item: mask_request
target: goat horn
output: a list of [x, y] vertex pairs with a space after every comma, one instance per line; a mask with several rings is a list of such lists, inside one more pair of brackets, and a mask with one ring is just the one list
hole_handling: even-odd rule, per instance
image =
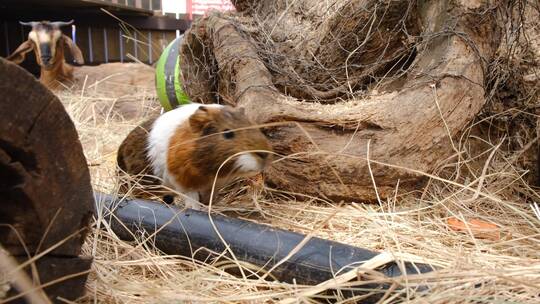
[[25, 22], [19, 21], [20, 24], [24, 26], [29, 26], [33, 27], [37, 22], [33, 21], [29, 22]]
[[60, 21], [56, 22], [51, 22], [51, 24], [59, 27], [66, 26], [73, 24], [74, 20], [73, 19], [67, 22]]

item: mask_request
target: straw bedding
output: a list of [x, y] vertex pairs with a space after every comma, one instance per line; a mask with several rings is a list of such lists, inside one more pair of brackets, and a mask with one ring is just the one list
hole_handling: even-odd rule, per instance
[[[407, 193], [398, 192], [373, 203], [352, 202], [334, 203], [321, 196], [287, 192], [267, 186], [258, 179], [241, 181], [222, 190], [220, 199], [213, 204], [212, 211], [377, 251], [388, 251], [398, 259], [406, 255], [438, 267], [439, 271], [421, 275], [389, 279], [367, 274], [359, 283], [338, 283], [337, 289], [361, 289], [363, 284], [372, 281], [388, 281], [404, 288], [390, 291], [380, 303], [396, 303], [405, 300], [415, 303], [537, 303], [540, 295], [540, 214], [534, 214], [534, 204], [540, 197], [532, 186], [537, 142], [535, 106], [538, 102], [538, 50], [538, 25], [528, 22], [527, 46], [512, 50], [510, 55], [501, 57], [490, 69], [495, 72], [485, 85], [489, 100], [482, 112], [451, 144], [455, 153], [440, 163], [433, 172], [415, 172], [426, 177], [426, 186]], [[351, 303], [362, 299], [343, 299], [339, 293], [325, 296], [311, 294], [312, 287], [268, 281], [238, 278], [224, 271], [230, 263], [201, 263], [186, 257], [164, 255], [153, 247], [150, 239], [130, 243], [119, 240], [102, 219], [95, 219], [90, 235], [83, 248], [85, 254], [94, 256], [94, 262], [87, 286], [87, 295], [77, 302], [125, 303], [217, 302], [272, 303], [293, 297], [301, 303], [324, 302], [330, 299]], [[127, 133], [150, 114], [160, 111], [152, 91], [142, 90], [120, 99], [101, 94], [98, 87], [90, 91], [66, 91], [58, 94], [75, 123], [89, 164], [94, 188], [111, 193], [117, 192], [116, 163], [116, 149]], [[471, 230], [459, 232], [449, 228], [448, 221], [451, 217], [463, 220], [478, 219], [497, 225], [500, 239], [484, 239], [475, 237]], [[416, 288], [421, 285], [428, 286], [428, 290]], [[375, 182], [370, 190], [377, 191]], [[305, 297], [296, 297], [300, 294], [309, 294]]]
[[[439, 171], [429, 176], [430, 180], [427, 187], [416, 192], [385, 199], [376, 204], [349, 203], [336, 205], [322, 198], [290, 194], [266, 187], [257, 180], [243, 181], [224, 189], [221, 201], [216, 202], [212, 210], [286, 229], [337, 241], [373, 250], [412, 254], [442, 268], [438, 272], [414, 277], [394, 279], [409, 288], [401, 291], [413, 302], [432, 303], [472, 303], [504, 301], [526, 303], [536, 303], [540, 287], [540, 222], [529, 203], [538, 200], [538, 195], [528, 185], [523, 176], [525, 172], [518, 164], [520, 151], [507, 151], [500, 144], [509, 141], [503, 138], [481, 139], [472, 135], [456, 143], [462, 152], [459, 162], [453, 159], [441, 165]], [[102, 220], [98, 219], [93, 223], [92, 232], [84, 247], [84, 253], [96, 257], [87, 286], [89, 294], [80, 302], [129, 303], [184, 302], [274, 302], [310, 288], [305, 286], [236, 278], [224, 272], [225, 265], [206, 264], [193, 261], [188, 258], [163, 255], [152, 247], [151, 241], [130, 243], [119, 240]], [[149, 113], [159, 111], [157, 104], [149, 92], [131, 96], [130, 119], [124, 119], [117, 110], [116, 99], [101, 97], [97, 93], [66, 92], [59, 95], [76, 124], [90, 167], [94, 188], [113, 193], [118, 190], [115, 169], [116, 149], [127, 133]], [[447, 220], [450, 216], [462, 219], [476, 218], [496, 224], [500, 229], [502, 239], [495, 241], [475, 238], [472, 234], [455, 232], [448, 227]], [[483, 141], [486, 150], [470, 151], [475, 141]], [[431, 286], [430, 292], [415, 292], [415, 287], [420, 284]], [[395, 294], [391, 293], [385, 301], [392, 302]], [[521, 138], [528, 144], [535, 138]]]

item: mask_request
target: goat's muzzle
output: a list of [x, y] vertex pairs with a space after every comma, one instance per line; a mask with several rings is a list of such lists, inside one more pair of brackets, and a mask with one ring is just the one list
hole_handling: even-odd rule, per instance
[[42, 65], [43, 68], [47, 69], [52, 67], [52, 54], [50, 45], [47, 43], [41, 43], [39, 47], [40, 47], [40, 57]]

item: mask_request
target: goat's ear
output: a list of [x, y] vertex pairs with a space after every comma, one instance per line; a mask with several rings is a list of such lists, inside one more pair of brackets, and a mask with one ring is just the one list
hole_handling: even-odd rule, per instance
[[84, 64], [84, 59], [81, 51], [73, 41], [71, 38], [64, 34], [63, 33], [62, 38], [63, 42], [69, 49], [76, 63], [80, 64]]
[[6, 59], [11, 61], [17, 64], [19, 64], [24, 61], [25, 58], [27, 53], [33, 50], [33, 42], [30, 40], [26, 40], [28, 41], [23, 42], [13, 53], [6, 58]]

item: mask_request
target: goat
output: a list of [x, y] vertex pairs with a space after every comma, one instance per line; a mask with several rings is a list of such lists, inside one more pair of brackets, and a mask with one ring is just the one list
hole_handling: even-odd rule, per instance
[[54, 89], [58, 87], [60, 83], [73, 81], [73, 66], [66, 63], [64, 56], [64, 47], [68, 47], [75, 61], [79, 64], [83, 64], [84, 60], [81, 51], [75, 44], [72, 39], [61, 32], [60, 27], [73, 24], [73, 20], [67, 22], [51, 22], [47, 21], [35, 22], [19, 22], [24, 26], [31, 26], [32, 29], [28, 35], [28, 40], [22, 43], [7, 59], [19, 64], [25, 59], [27, 53], [33, 50], [35, 54], [37, 62], [41, 68], [40, 82], [49, 88]]

